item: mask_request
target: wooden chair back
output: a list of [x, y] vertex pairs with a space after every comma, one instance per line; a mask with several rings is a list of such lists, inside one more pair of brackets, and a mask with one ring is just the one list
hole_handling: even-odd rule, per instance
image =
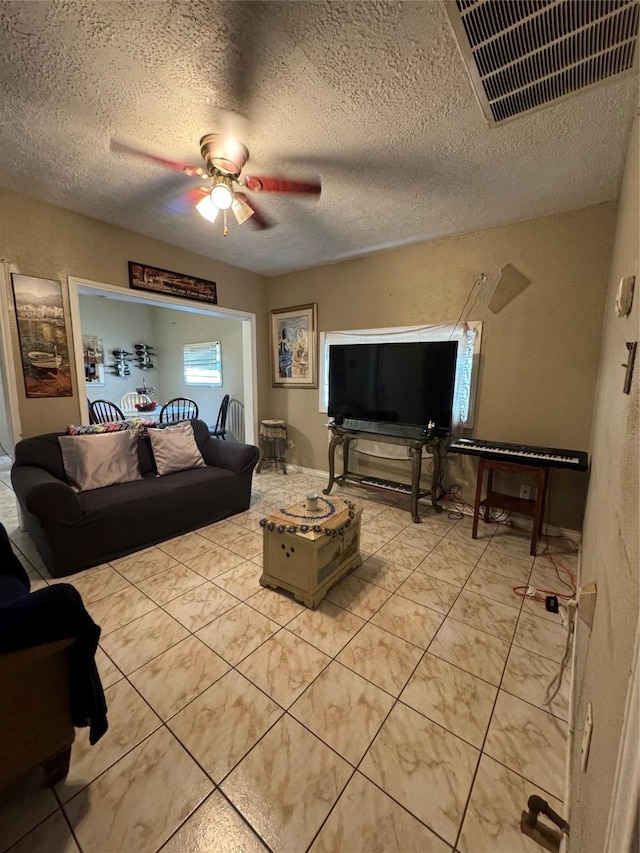
[[89, 419], [91, 424], [96, 424], [116, 421], [125, 420], [125, 416], [119, 407], [113, 402], [105, 400], [96, 400], [94, 401], [89, 401]]
[[174, 398], [162, 406], [159, 417], [159, 422], [163, 423], [190, 419], [198, 417], [198, 407], [194, 400], [186, 398]]
[[210, 429], [210, 435], [213, 437], [225, 439], [226, 433], [226, 425], [229, 402], [229, 396], [227, 393], [223, 398], [218, 413], [216, 423], [213, 429]]

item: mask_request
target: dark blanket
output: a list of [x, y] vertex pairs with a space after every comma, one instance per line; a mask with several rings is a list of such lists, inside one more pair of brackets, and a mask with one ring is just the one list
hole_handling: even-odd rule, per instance
[[63, 583], [50, 586], [31, 593], [29, 577], [13, 551], [5, 529], [0, 524], [0, 653], [11, 652], [68, 638], [75, 639], [69, 649], [69, 683], [73, 726], [90, 728], [90, 743], [95, 744], [108, 729], [106, 701], [95, 661], [100, 631], [86, 610], [80, 595], [74, 587]]

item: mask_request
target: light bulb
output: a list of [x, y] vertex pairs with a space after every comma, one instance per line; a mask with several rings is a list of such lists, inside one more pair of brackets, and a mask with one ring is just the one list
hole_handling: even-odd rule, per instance
[[210, 198], [213, 205], [220, 210], [226, 210], [231, 207], [233, 200], [233, 193], [230, 187], [225, 183], [220, 182], [214, 185], [210, 193]]
[[204, 218], [213, 223], [216, 220], [219, 210], [213, 203], [209, 195], [207, 195], [196, 205], [196, 209]]

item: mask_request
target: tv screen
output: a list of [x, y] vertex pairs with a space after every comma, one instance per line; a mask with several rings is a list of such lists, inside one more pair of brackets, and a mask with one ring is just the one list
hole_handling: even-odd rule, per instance
[[438, 431], [450, 431], [457, 351], [457, 341], [438, 342], [388, 343], [334, 345], [330, 346], [328, 412], [330, 416], [369, 421], [411, 425], [425, 427], [433, 420]]

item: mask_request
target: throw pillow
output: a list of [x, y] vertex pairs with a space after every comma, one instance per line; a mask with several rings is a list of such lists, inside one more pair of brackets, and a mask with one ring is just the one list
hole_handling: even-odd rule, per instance
[[130, 430], [90, 435], [64, 436], [58, 437], [63, 459], [64, 470], [73, 489], [79, 492], [142, 479], [138, 457], [138, 437], [137, 432]]
[[207, 466], [197, 445], [191, 423], [186, 421], [173, 426], [160, 429], [150, 429], [148, 433], [154, 456], [158, 475], [163, 476], [184, 470]]

